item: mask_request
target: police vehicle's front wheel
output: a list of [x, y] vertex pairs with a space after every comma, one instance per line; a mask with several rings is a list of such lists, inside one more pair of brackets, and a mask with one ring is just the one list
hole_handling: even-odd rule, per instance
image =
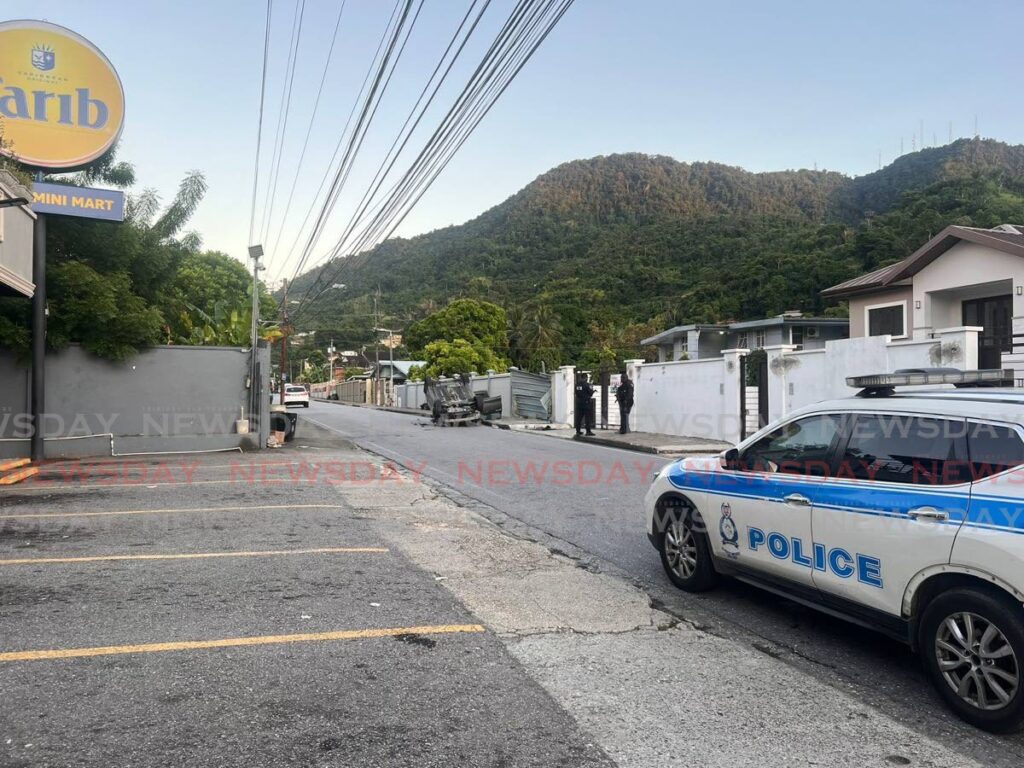
[[938, 691], [950, 707], [969, 723], [985, 730], [1002, 733], [1020, 730], [1024, 725], [1024, 616], [1020, 604], [994, 592], [970, 589], [956, 589], [941, 595], [931, 602], [923, 615], [920, 627], [920, 646], [926, 669]]
[[693, 510], [680, 509], [667, 518], [665, 531], [661, 539], [660, 553], [663, 566], [669, 578], [676, 586], [686, 591], [697, 592], [709, 589], [717, 583], [718, 577], [713, 564], [710, 549], [703, 531], [703, 526], [696, 526], [694, 521], [700, 519]]

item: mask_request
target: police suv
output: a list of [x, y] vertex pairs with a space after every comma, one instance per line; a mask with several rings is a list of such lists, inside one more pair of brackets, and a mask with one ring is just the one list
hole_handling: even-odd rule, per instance
[[[646, 496], [648, 533], [673, 584], [687, 591], [707, 590], [726, 574], [905, 641], [918, 650], [933, 684], [949, 706], [968, 722], [991, 731], [1008, 732], [1024, 725], [1024, 390], [996, 387], [1010, 372], [924, 370], [847, 379], [849, 385], [864, 388], [856, 398], [823, 402], [792, 413], [717, 457], [688, 458], [668, 465], [658, 474]], [[897, 386], [935, 384], [956, 386], [906, 392]]]

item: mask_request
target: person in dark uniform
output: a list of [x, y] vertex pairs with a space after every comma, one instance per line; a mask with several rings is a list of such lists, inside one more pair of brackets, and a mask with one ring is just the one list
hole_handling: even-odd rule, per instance
[[626, 434], [630, 432], [629, 423], [629, 415], [634, 404], [634, 387], [626, 373], [622, 373], [619, 385], [615, 395], [619, 407], [620, 419], [620, 434]]
[[582, 373], [577, 376], [575, 387], [575, 428], [577, 437], [581, 434], [581, 430], [585, 427], [587, 436], [594, 436], [591, 424], [588, 419], [588, 414], [591, 401], [595, 392], [594, 387], [589, 383], [587, 374]]

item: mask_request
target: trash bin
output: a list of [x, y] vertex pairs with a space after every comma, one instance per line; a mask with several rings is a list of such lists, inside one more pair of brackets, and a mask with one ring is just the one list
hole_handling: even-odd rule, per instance
[[297, 423], [298, 414], [286, 410], [284, 406], [272, 406], [270, 417], [271, 431], [284, 432], [285, 436], [285, 441], [290, 441], [294, 439]]

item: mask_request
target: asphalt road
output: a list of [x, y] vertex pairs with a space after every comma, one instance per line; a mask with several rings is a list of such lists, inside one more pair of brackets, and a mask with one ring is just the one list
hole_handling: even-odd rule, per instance
[[789, 662], [799, 671], [855, 697], [897, 721], [973, 759], [994, 766], [1020, 766], [1024, 760], [1024, 736], [996, 737], [973, 729], [949, 714], [932, 690], [912, 653], [899, 643], [738, 583], [727, 583], [714, 592], [696, 597], [671, 588], [644, 533], [642, 501], [651, 474], [666, 461], [653, 456], [543, 435], [478, 427], [440, 429], [431, 425], [426, 417], [316, 402], [301, 416], [337, 432], [360, 446], [397, 462], [528, 527], [548, 543], [589, 559], [591, 567], [618, 573], [640, 585], [657, 604], [709, 631]]

